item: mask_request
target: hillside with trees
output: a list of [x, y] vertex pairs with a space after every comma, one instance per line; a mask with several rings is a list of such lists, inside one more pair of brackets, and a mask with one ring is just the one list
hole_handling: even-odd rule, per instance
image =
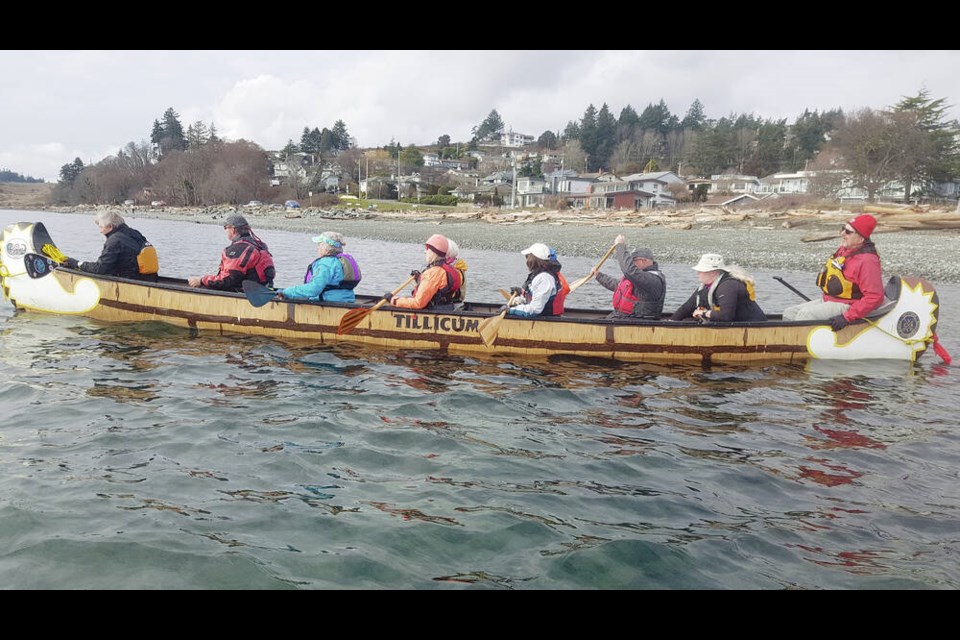
[[[692, 177], [731, 173], [761, 176], [817, 168], [821, 176], [813, 187], [826, 197], [835, 196], [843, 181], [866, 190], [873, 198], [880, 186], [894, 179], [904, 183], [910, 196], [924, 195], [933, 184], [960, 177], [957, 121], [947, 118], [948, 104], [923, 90], [885, 109], [864, 109], [848, 114], [839, 109], [823, 111], [805, 109], [793, 122], [734, 112], [719, 118], [708, 118], [704, 105], [695, 99], [683, 115], [673, 114], [662, 99], [638, 111], [628, 104], [615, 116], [608, 104], [588, 105], [579, 119], [569, 121], [562, 132], [545, 131], [522, 152], [549, 151], [562, 153], [564, 167], [580, 172], [610, 172], [621, 175], [657, 168]], [[436, 153], [439, 158], [478, 167], [470, 153], [498, 138], [506, 126], [495, 108], [472, 130], [472, 139], [457, 143], [444, 133], [432, 145], [420, 146], [393, 141], [378, 149], [357, 149], [342, 119], [324, 128], [304, 126], [297, 143], [291, 138], [278, 155], [270, 154], [253, 141], [220, 139], [214, 125], [198, 121], [184, 128], [176, 111], [170, 107], [151, 125], [149, 141], [131, 142], [114, 155], [88, 167], [78, 158], [63, 166], [53, 195], [57, 204], [120, 203], [129, 198], [162, 200], [171, 205], [241, 204], [251, 200], [280, 201], [326, 191], [332, 173], [339, 187], [357, 193], [359, 180], [383, 176], [377, 191], [390, 198], [387, 176], [420, 172], [428, 175], [430, 196], [452, 188], [445, 171], [432, 173], [424, 165], [424, 152]], [[521, 175], [541, 176], [546, 167], [526, 158], [519, 167]], [[286, 164], [288, 177], [280, 188], [269, 183], [279, 163]]]

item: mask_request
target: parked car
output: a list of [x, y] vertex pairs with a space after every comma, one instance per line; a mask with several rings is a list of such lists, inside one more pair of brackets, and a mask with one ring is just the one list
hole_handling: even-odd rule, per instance
[[155, 200], [151, 202], [151, 206], [154, 207], [165, 207], [167, 203], [163, 200]]
[[244, 206], [251, 207], [258, 207], [263, 206], [263, 202], [262, 202], [258, 200], [252, 200], [249, 202]]
[[123, 204], [129, 206], [135, 205], [135, 200], [131, 199], [126, 199]]
[[285, 209], [286, 208], [300, 208], [300, 203], [294, 200], [287, 200], [284, 204]]

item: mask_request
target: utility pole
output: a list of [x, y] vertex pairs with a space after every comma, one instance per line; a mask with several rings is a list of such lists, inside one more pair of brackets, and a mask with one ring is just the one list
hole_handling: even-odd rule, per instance
[[511, 209], [515, 208], [516, 202], [516, 183], [517, 179], [516, 164], [516, 157], [517, 156], [513, 155], [513, 175], [512, 184], [511, 205]]

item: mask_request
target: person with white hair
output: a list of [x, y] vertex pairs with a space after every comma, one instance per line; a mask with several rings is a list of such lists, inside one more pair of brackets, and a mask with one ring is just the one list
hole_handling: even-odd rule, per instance
[[466, 272], [468, 268], [467, 264], [459, 255], [460, 248], [456, 242], [448, 238], [448, 248], [446, 258], [446, 264], [453, 267], [460, 273], [461, 279], [461, 283], [458, 289], [452, 295], [454, 305], [462, 304], [465, 300], [466, 276]]
[[65, 267], [89, 273], [139, 279], [156, 280], [158, 271], [158, 262], [155, 249], [140, 232], [128, 226], [122, 216], [110, 210], [101, 210], [96, 213], [95, 222], [106, 239], [100, 257], [95, 261], [79, 261], [73, 258], [66, 258], [61, 265]]
[[721, 254], [704, 254], [693, 268], [696, 272], [700, 284], [688, 300], [671, 316], [670, 320], [677, 321], [692, 318], [702, 323], [735, 322], [754, 322], [768, 320], [756, 301], [754, 279], [739, 267], [726, 265]]
[[310, 264], [304, 276], [304, 283], [278, 290], [278, 298], [294, 300], [302, 299], [317, 301], [346, 302], [351, 303], [355, 302], [354, 290], [361, 280], [361, 273], [356, 261], [352, 256], [343, 252], [345, 244], [344, 237], [338, 232], [326, 231], [311, 239], [317, 246], [319, 257]]

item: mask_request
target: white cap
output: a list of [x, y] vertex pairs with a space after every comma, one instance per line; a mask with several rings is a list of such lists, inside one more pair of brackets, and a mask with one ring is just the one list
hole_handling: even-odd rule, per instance
[[707, 272], [719, 270], [727, 270], [723, 257], [719, 254], [704, 254], [701, 257], [697, 265], [692, 268], [699, 272]]
[[535, 243], [520, 253], [524, 255], [532, 254], [536, 257], [543, 260], [548, 260], [550, 255], [550, 249], [546, 244], [540, 243]]

